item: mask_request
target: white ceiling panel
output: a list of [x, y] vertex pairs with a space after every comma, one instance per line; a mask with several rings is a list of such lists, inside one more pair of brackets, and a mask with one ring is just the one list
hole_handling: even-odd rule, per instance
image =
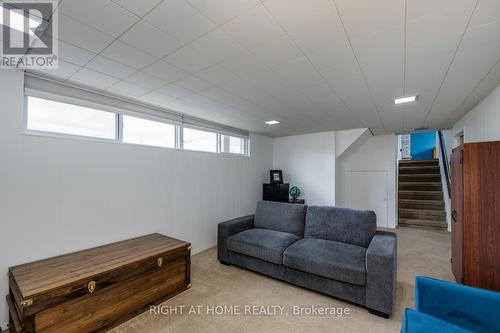
[[173, 52], [181, 47], [182, 43], [171, 36], [168, 35], [162, 31], [148, 23], [142, 20], [120, 37], [120, 40], [156, 57], [161, 58]]
[[106, 89], [106, 91], [115, 94], [126, 96], [129, 98], [132, 97], [138, 97], [147, 93], [150, 89], [125, 81], [121, 81], [117, 83]]
[[220, 85], [230, 81], [235, 80], [238, 78], [235, 74], [220, 65], [215, 65], [210, 67], [196, 73], [196, 76], [201, 78], [215, 85]]
[[85, 67], [98, 72], [120, 79], [124, 79], [128, 77], [133, 74], [137, 70], [130, 67], [117, 62], [107, 58], [99, 55], [90, 61]]
[[119, 79], [97, 72], [85, 68], [81, 68], [80, 70], [70, 77], [67, 81], [74, 83], [81, 84], [87, 87], [98, 90], [104, 90], [120, 81]]
[[164, 0], [139, 0], [141, 1], [133, 0], [111, 0], [111, 1], [124, 8], [137, 15], [138, 16], [142, 17], [161, 2]]
[[96, 0], [87, 0], [83, 1], [79, 0], [64, 0], [59, 7], [59, 12], [78, 20], [82, 22], [114, 37], [117, 37], [139, 20], [137, 16], [110, 1]]
[[147, 15], [144, 19], [162, 30], [178, 39], [180, 41], [185, 43], [193, 40], [215, 29], [216, 27], [210, 20], [201, 14], [187, 2], [183, 0], [167, 0], [169, 1], [164, 1]]
[[137, 69], [141, 69], [146, 67], [150, 65], [158, 59], [132, 46], [117, 40], [104, 50], [101, 54], [106, 57], [116, 61], [133, 68]]
[[187, 46], [185, 46], [180, 49], [164, 58], [162, 60], [166, 62], [190, 73], [194, 73], [202, 70], [216, 63], [215, 61], [205, 56], [200, 54], [195, 50]]
[[64, 81], [70, 77], [78, 71], [81, 67], [78, 66], [71, 63], [66, 62], [62, 60], [59, 60], [57, 69], [35, 69], [29, 70], [29, 72], [59, 81]]
[[[63, 0], [59, 17], [60, 69], [31, 71], [36, 74], [129, 98], [186, 113], [275, 136], [364, 127], [369, 127], [376, 134], [407, 132], [418, 127], [440, 128], [449, 126], [488, 93], [499, 79], [500, 39], [500, 5], [498, 0], [385, 0], [368, 2], [363, 0], [121, 0]], [[418, 101], [414, 104], [394, 106], [393, 98], [404, 94], [420, 94]], [[277, 118], [282, 124], [268, 127], [264, 121]]]
[[212, 31], [189, 44], [190, 47], [199, 54], [206, 57], [211, 59], [217, 62], [222, 61], [235, 56], [243, 51], [242, 47], [237, 43], [227, 34], [219, 29], [215, 29], [217, 30]]
[[59, 41], [59, 59], [79, 66], [83, 66], [96, 56], [96, 53], [77, 47], [62, 41]]
[[141, 71], [137, 71], [136, 73], [126, 79], [127, 82], [144, 87], [149, 89], [154, 90], [166, 85], [168, 83], [167, 82], [148, 74]]
[[163, 80], [170, 83], [191, 75], [189, 73], [183, 70], [165, 62], [160, 60], [147, 67], [143, 69], [144, 72], [154, 76]]
[[194, 7], [217, 24], [220, 25], [234, 18], [245, 11], [259, 4], [259, 0], [188, 0]]
[[61, 40], [84, 49], [94, 52], [99, 53], [110, 44], [114, 41], [112, 36], [103, 33], [91, 27], [64, 15], [60, 14], [58, 18], [59, 22], [58, 21], [59, 26], [58, 37]]
[[271, 40], [275, 37], [284, 34], [282, 30], [262, 5], [260, 5], [245, 12], [236, 18], [221, 26], [221, 28], [234, 38], [237, 41], [248, 48], [253, 48], [260, 44], [263, 44]]

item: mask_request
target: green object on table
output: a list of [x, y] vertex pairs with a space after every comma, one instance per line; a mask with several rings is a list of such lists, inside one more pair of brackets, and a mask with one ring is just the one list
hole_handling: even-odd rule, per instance
[[296, 186], [292, 186], [294, 187], [291, 187], [289, 192], [291, 197], [292, 197], [294, 201], [295, 200], [299, 197], [301, 192], [300, 193], [300, 189]]

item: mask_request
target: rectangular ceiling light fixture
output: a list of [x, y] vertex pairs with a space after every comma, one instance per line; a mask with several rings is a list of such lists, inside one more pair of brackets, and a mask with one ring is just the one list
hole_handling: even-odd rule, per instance
[[394, 101], [396, 105], [399, 104], [407, 103], [411, 102], [415, 102], [417, 100], [418, 96], [419, 95], [413, 95], [411, 96], [402, 97], [398, 98], [395, 98]]
[[272, 120], [264, 122], [269, 125], [273, 125], [281, 123], [280, 122], [276, 120]]

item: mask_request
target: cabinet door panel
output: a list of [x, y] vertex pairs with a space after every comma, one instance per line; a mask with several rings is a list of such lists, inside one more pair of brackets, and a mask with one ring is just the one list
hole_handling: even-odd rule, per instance
[[462, 147], [458, 147], [453, 150], [451, 161], [452, 187], [452, 195], [451, 206], [452, 216], [451, 220], [452, 242], [452, 270], [458, 283], [461, 283], [463, 276], [463, 171], [462, 167], [463, 153]]

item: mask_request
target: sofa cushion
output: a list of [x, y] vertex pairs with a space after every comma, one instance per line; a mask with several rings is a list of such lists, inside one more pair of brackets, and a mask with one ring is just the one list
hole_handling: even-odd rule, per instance
[[316, 238], [343, 242], [361, 246], [367, 248], [372, 238], [376, 231], [376, 216], [373, 211], [321, 206], [309, 206], [307, 210], [305, 226], [304, 237]]
[[227, 240], [227, 248], [231, 251], [246, 255], [276, 264], [282, 264], [283, 251], [291, 244], [300, 239], [298, 236], [288, 233], [272, 230], [256, 228], [243, 231], [231, 236]]
[[366, 272], [365, 259], [366, 249], [363, 247], [341, 242], [319, 239], [305, 238], [296, 242], [286, 249], [283, 255], [283, 264], [287, 267], [314, 274], [323, 277], [358, 285], [364, 286], [366, 281]]
[[305, 219], [306, 209], [307, 206], [299, 204], [294, 204], [266, 201], [258, 201], [254, 222], [254, 226], [257, 228], [261, 228], [268, 229], [290, 233], [303, 237]]
[[429, 332], [452, 333], [472, 333], [473, 331], [468, 330], [432, 316], [422, 313], [412, 309], [406, 309], [403, 318], [401, 330], [401, 333], [412, 333]]

